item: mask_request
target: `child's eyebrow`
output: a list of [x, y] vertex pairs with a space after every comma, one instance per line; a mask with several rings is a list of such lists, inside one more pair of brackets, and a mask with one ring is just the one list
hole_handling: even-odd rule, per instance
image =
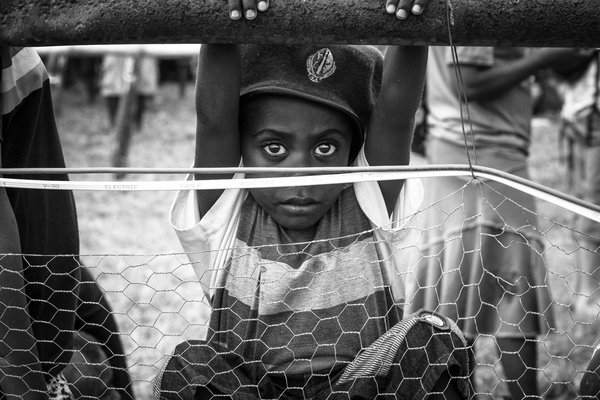
[[256, 137], [264, 135], [289, 136], [293, 134], [289, 133], [288, 133], [282, 130], [272, 129], [274, 128], [270, 128], [266, 129], [262, 129], [254, 132], [249, 133], [252, 137]]
[[[292, 131], [288, 131], [271, 128], [267, 128], [251, 133], [251, 136], [256, 137], [263, 135], [267, 135], [271, 134], [286, 137], [293, 137], [297, 135], [297, 133]], [[312, 134], [313, 137], [319, 138], [331, 135], [342, 136], [346, 136], [346, 134], [343, 130], [338, 129], [334, 128], [326, 128], [325, 130]], [[351, 132], [348, 132], [347, 135], [351, 136]]]

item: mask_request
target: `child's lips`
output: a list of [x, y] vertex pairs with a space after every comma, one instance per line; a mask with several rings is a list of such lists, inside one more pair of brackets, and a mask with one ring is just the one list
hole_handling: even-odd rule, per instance
[[293, 199], [288, 199], [280, 203], [280, 207], [289, 214], [304, 214], [311, 213], [319, 207], [319, 203], [315, 200], [310, 198], [291, 198]]

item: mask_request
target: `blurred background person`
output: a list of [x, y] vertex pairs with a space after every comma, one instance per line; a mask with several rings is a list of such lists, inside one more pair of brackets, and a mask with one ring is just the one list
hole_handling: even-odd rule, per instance
[[[67, 190], [36, 190], [8, 188], [0, 186], [0, 354], [0, 398], [20, 399], [47, 398], [65, 399], [73, 397], [62, 372], [71, 359], [71, 354], [80, 276], [78, 224], [73, 193]], [[0, 114], [0, 166], [4, 168], [65, 168], [65, 163], [55, 121], [47, 71], [34, 49], [0, 46]], [[68, 180], [68, 174], [38, 174], [34, 175], [14, 174], [10, 178], [54, 180]]]
[[[596, 205], [600, 205], [600, 86], [599, 51], [594, 49], [582, 49], [553, 70], [562, 80], [563, 105], [561, 113], [561, 136], [566, 144], [569, 186], [574, 195]], [[576, 268], [581, 272], [576, 275], [573, 300], [571, 308], [577, 318], [590, 322], [596, 319], [600, 310], [600, 224], [583, 216], [577, 216], [574, 222], [574, 237], [579, 247], [575, 253]]]
[[[421, 216], [423, 232], [420, 250], [422, 257], [415, 269], [414, 281], [409, 284], [407, 296], [411, 312], [420, 308], [435, 310], [456, 320], [472, 344], [480, 334], [495, 336], [511, 397], [515, 400], [538, 395], [536, 371], [537, 357], [536, 338], [553, 326], [550, 294], [546, 284], [544, 262], [537, 249], [542, 247], [541, 237], [535, 229], [536, 219], [534, 199], [528, 195], [495, 182], [467, 177], [424, 178], [425, 208]], [[431, 47], [427, 75], [426, 103], [428, 107], [427, 125], [428, 129], [425, 150], [428, 162], [435, 164], [472, 164], [495, 168], [528, 179], [527, 163], [532, 115], [532, 102], [529, 78], [537, 71], [559, 62], [567, 51], [546, 49], [530, 52], [524, 48], [458, 47], [454, 55], [451, 47]]]
[[143, 118], [149, 103], [157, 92], [159, 84], [159, 63], [156, 57], [144, 55], [140, 57], [137, 68], [135, 68], [135, 55], [107, 54], [103, 56], [100, 73], [100, 93], [105, 99], [111, 129], [115, 127], [120, 100], [127, 92], [135, 78], [135, 91], [131, 117], [134, 129], [141, 129]]

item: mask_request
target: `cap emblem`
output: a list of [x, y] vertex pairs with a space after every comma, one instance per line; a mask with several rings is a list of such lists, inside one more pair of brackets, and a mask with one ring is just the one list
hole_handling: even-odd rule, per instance
[[312, 82], [318, 82], [332, 75], [336, 69], [336, 65], [331, 51], [327, 48], [323, 48], [307, 58], [306, 64], [309, 78]]

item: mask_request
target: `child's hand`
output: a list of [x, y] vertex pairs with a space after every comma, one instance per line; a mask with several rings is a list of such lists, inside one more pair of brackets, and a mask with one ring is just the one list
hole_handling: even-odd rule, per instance
[[410, 13], [417, 15], [422, 13], [429, 0], [386, 0], [386, 11], [390, 14], [395, 14], [398, 19], [406, 19]]
[[[251, 20], [255, 19], [259, 11], [263, 12], [267, 10], [269, 6], [269, 0], [257, 0], [228, 0], [229, 12], [230, 18], [234, 20], [240, 19], [243, 15], [246, 19]], [[406, 19], [410, 13], [417, 15], [421, 14], [429, 1], [430, 0], [386, 0], [386, 11], [390, 14], [396, 14], [398, 19]]]
[[267, 10], [269, 6], [269, 0], [228, 0], [229, 15], [231, 19], [236, 20], [240, 19], [243, 15], [246, 19], [251, 20], [255, 19], [259, 11], [263, 12]]

